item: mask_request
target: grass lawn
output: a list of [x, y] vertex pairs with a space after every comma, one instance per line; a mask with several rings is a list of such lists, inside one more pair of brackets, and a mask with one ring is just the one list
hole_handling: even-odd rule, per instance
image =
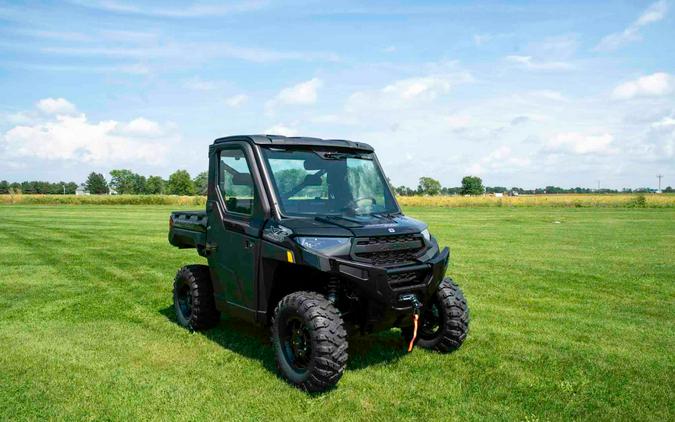
[[204, 334], [191, 334], [174, 323], [170, 283], [177, 269], [184, 264], [203, 261], [194, 251], [172, 249], [166, 239], [169, 206], [32, 206], [0, 206], [0, 420], [17, 419], [262, 419], [487, 419], [546, 420], [573, 419], [674, 420], [675, 409], [675, 209], [525, 208], [408, 208], [407, 214], [426, 221], [440, 242], [453, 248], [449, 272], [463, 288], [472, 311], [471, 332], [462, 349], [446, 356], [418, 349], [408, 355], [397, 331], [351, 339], [349, 368], [336, 389], [316, 397], [296, 390], [277, 377], [266, 330], [224, 318], [219, 327]]

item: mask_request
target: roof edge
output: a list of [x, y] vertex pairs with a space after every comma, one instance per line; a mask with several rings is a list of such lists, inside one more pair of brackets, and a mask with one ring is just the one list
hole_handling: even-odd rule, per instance
[[339, 139], [325, 139], [310, 137], [302, 137], [298, 136], [292, 137], [288, 137], [280, 135], [266, 135], [239, 135], [220, 138], [214, 140], [214, 144], [219, 144], [227, 142], [242, 141], [248, 141], [258, 145], [301, 146], [317, 146], [332, 147], [354, 149], [371, 152], [374, 152], [374, 148], [370, 144]]

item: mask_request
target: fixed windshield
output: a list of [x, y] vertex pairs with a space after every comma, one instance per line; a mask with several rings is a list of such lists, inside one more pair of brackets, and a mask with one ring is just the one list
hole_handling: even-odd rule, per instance
[[399, 211], [386, 181], [372, 153], [352, 153], [298, 149], [263, 148], [263, 154], [284, 215], [336, 215], [349, 216], [382, 213], [395, 213]]

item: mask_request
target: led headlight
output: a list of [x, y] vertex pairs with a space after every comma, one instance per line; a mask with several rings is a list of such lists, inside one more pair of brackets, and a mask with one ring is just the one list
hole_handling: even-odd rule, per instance
[[424, 238], [427, 242], [430, 242], [431, 237], [430, 233], [428, 229], [424, 229], [421, 233]]
[[298, 237], [294, 239], [304, 248], [318, 252], [325, 255], [348, 255], [350, 248], [350, 238], [320, 237]]

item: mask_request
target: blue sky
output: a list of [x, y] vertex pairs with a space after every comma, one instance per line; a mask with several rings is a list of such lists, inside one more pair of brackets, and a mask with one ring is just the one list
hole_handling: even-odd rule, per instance
[[138, 2], [115, 0], [49, 2], [0, 2], [0, 180], [83, 180], [89, 172], [125, 167], [144, 174], [166, 175], [181, 167], [194, 174], [205, 169], [208, 144], [216, 137], [244, 133], [271, 133], [352, 139], [373, 144], [393, 184], [415, 186], [420, 176], [432, 176], [453, 187], [467, 174], [480, 175], [488, 185], [532, 187], [545, 185], [623, 187], [656, 186], [656, 174], [664, 174], [664, 184], [675, 185], [675, 17], [668, 1], [550, 2], [352, 2], [246, 0], [226, 2]]

